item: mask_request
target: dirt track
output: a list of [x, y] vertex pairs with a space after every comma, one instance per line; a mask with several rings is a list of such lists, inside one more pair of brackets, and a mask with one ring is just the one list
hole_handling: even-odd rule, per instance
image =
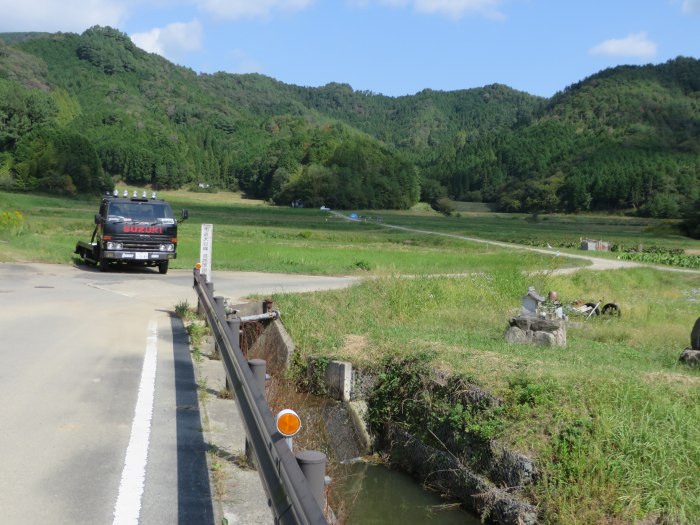
[[[591, 265], [580, 267], [561, 268], [553, 272], [557, 274], [569, 274], [583, 269], [600, 271], [626, 268], [645, 267], [665, 271], [696, 274], [700, 275], [700, 270], [648, 264], [616, 259], [610, 259], [581, 254], [573, 254], [561, 252], [553, 248], [549, 249], [526, 246], [516, 244], [490, 240], [474, 237], [423, 230], [388, 224], [383, 222], [376, 225], [388, 228], [415, 233], [442, 236], [501, 247], [508, 249], [529, 251], [557, 257], [586, 260]], [[354, 219], [337, 212], [330, 212], [337, 217], [356, 222], [361, 222], [361, 219]]]

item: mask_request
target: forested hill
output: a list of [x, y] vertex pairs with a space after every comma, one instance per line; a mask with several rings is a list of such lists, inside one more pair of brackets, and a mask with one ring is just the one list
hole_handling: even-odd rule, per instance
[[205, 182], [214, 187], [239, 189], [284, 205], [299, 200], [310, 206], [325, 205], [343, 208], [406, 208], [422, 198], [436, 204], [443, 197], [493, 202], [502, 210], [538, 211], [635, 208], [642, 214], [673, 217], [692, 208], [700, 192], [700, 61], [681, 57], [662, 65], [616, 68], [600, 72], [546, 100], [500, 85], [449, 92], [426, 90], [411, 96], [391, 97], [353, 90], [348, 84], [333, 83], [317, 88], [288, 85], [262, 75], [198, 74], [138, 49], [127, 36], [115, 29], [95, 27], [78, 34], [0, 34], [0, 188], [70, 192], [100, 191], [118, 179], [131, 183], [175, 187]]

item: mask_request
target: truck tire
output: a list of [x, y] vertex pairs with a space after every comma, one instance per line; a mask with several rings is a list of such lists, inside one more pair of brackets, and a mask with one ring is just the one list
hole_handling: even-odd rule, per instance
[[168, 269], [169, 265], [169, 261], [164, 261], [166, 262], [159, 263], [158, 266], [159, 273], [165, 275], [163, 274], [167, 274]]
[[109, 263], [107, 259], [103, 257], [102, 253], [100, 252], [97, 259], [98, 261], [97, 265], [100, 271], [104, 272], [108, 271]]
[[[596, 315], [594, 316], [599, 316], [601, 312], [599, 307], [594, 303], [586, 303], [586, 307], [590, 308], [592, 310], [589, 310], [590, 315], [588, 316]], [[590, 311], [593, 310], [593, 312]]]
[[619, 307], [616, 303], [608, 303], [603, 306], [602, 311], [602, 315], [606, 315], [618, 317], [621, 317], [621, 311]]

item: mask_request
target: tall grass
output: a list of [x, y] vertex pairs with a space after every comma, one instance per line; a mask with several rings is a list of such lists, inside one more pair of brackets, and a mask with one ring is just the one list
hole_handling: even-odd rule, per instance
[[614, 296], [623, 309], [623, 318], [594, 318], [569, 331], [568, 348], [546, 348], [505, 344], [503, 337], [508, 315], [514, 311], [532, 278], [518, 271], [514, 260], [511, 267], [460, 277], [382, 278], [368, 281], [346, 290], [299, 295], [281, 295], [274, 298], [285, 317], [285, 324], [301, 353], [349, 360], [362, 367], [374, 368], [387, 356], [406, 357], [429, 351], [434, 367], [464, 376], [506, 400], [500, 441], [537, 458], [543, 474], [530, 494], [543, 510], [546, 523], [609, 523], [611, 519], [630, 523], [645, 516], [660, 516], [668, 523], [700, 523], [700, 410], [700, 372], [677, 365], [678, 354], [687, 344], [690, 328], [698, 314], [698, 304], [683, 292], [697, 287], [697, 276], [668, 275], [650, 270], [584, 272], [571, 278], [544, 274], [536, 276], [541, 290], [556, 289], [564, 300], [580, 297]]

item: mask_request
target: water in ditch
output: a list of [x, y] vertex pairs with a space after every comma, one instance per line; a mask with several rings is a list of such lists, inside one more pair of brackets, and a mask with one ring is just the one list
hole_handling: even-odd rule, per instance
[[457, 504], [449, 504], [436, 493], [428, 491], [409, 475], [381, 464], [352, 460], [363, 454], [348, 413], [344, 405], [330, 399], [297, 392], [294, 386], [283, 381], [270, 381], [267, 386], [268, 400], [276, 411], [282, 408], [281, 401], [296, 408], [302, 419], [302, 431], [294, 440], [299, 450], [322, 450], [327, 452], [329, 460], [327, 474], [333, 479], [329, 489], [329, 503], [341, 525], [405, 525], [409, 524], [442, 525], [480, 525], [480, 521], [476, 516], [464, 510]]
[[333, 473], [333, 490], [335, 503], [341, 522], [347, 525], [398, 525], [415, 524], [438, 525], [478, 525], [482, 522], [476, 517], [465, 511], [456, 504], [448, 504], [435, 493], [427, 491], [408, 475], [385, 466], [360, 461], [336, 466]]

